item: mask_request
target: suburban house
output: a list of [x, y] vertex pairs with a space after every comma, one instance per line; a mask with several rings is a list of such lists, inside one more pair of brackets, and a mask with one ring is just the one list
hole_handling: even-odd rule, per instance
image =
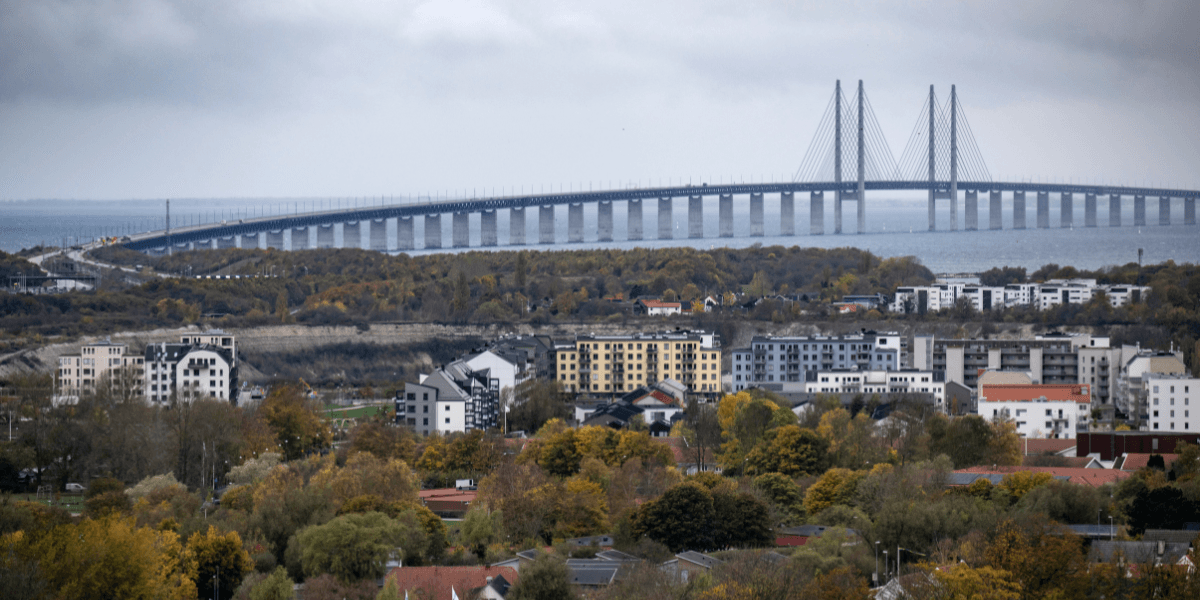
[[682, 303], [678, 302], [666, 302], [658, 300], [640, 299], [635, 302], [635, 312], [639, 314], [643, 314], [651, 316], [666, 316], [682, 314]]
[[462, 600], [484, 599], [489, 600], [503, 600], [511, 586], [517, 583], [519, 575], [515, 568], [491, 566], [418, 567], [397, 567], [388, 572], [384, 579], [394, 581], [397, 585], [399, 592], [407, 597], [434, 600], [450, 600], [457, 597]]

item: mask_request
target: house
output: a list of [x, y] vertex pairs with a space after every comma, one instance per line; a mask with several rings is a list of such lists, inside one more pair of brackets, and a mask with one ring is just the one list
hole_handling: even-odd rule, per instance
[[951, 474], [950, 485], [969, 485], [974, 479], [964, 482], [964, 477], [955, 477], [959, 474], [996, 476], [987, 478], [995, 484], [1002, 480], [1003, 476], [1019, 472], [1042, 472], [1051, 474], [1056, 479], [1062, 479], [1076, 484], [1087, 485], [1098, 488], [1107, 483], [1119, 483], [1133, 474], [1118, 470], [1110, 469], [1056, 467], [976, 466], [964, 469], [960, 469]]
[[430, 600], [450, 600], [455, 597], [465, 600], [475, 599], [502, 600], [511, 586], [517, 583], [519, 575], [516, 569], [493, 566], [455, 567], [397, 567], [388, 572], [384, 579], [394, 581], [401, 593], [414, 598], [426, 598]]
[[1089, 561], [1127, 565], [1151, 565], [1155, 566], [1174, 565], [1191, 566], [1189, 554], [1190, 544], [1186, 542], [1182, 543], [1161, 541], [1123, 541], [1097, 540], [1092, 543], [1089, 554]]
[[636, 301], [634, 309], [636, 313], [652, 316], [666, 316], [682, 314], [682, 303], [678, 302], [666, 302], [658, 300], [640, 299]]
[[694, 551], [685, 551], [675, 555], [675, 558], [663, 563], [662, 569], [680, 582], [686, 582], [722, 563], [722, 560]]
[[582, 422], [582, 426], [604, 426], [619, 429], [625, 428], [634, 417], [642, 416], [644, 411], [639, 407], [623, 402], [614, 402], [601, 405], [589, 416]]
[[443, 488], [441, 489], [422, 490], [418, 493], [421, 503], [439, 516], [449, 518], [460, 518], [464, 517], [470, 506], [476, 500], [477, 492], [473, 490], [452, 488]]
[[1125, 453], [1118, 462], [1114, 463], [1114, 467], [1123, 471], [1130, 472], [1135, 472], [1148, 467], [1152, 456], [1160, 456], [1163, 460], [1164, 469], [1169, 470], [1171, 466], [1178, 458], [1178, 454], [1165, 453], [1159, 454], [1137, 453]]

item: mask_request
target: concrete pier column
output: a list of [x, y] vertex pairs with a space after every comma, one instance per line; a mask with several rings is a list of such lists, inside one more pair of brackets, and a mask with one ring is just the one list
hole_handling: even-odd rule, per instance
[[613, 205], [611, 201], [601, 201], [597, 203], [597, 241], [604, 242], [609, 242], [613, 241]]
[[440, 249], [442, 246], [442, 237], [441, 214], [434, 215], [426, 215], [424, 221], [424, 249]]
[[1049, 228], [1049, 192], [1037, 192], [1037, 229], [1044, 229]]
[[763, 193], [750, 194], [750, 235], [754, 237], [760, 237], [764, 236], [764, 214]]
[[361, 226], [358, 220], [353, 222], [347, 222], [342, 224], [343, 239], [342, 248], [362, 248]]
[[673, 202], [673, 198], [659, 198], [658, 203], [658, 234], [657, 239], [673, 239], [673, 218], [672, 214]]
[[780, 199], [780, 228], [779, 235], [784, 236], [794, 236], [795, 234], [794, 192], [782, 192]]
[[414, 218], [406, 216], [397, 218], [397, 248], [402, 251], [415, 250]]
[[823, 235], [824, 231], [824, 206], [823, 191], [814, 191], [810, 193], [810, 235]]
[[949, 222], [949, 231], [958, 231], [958, 191], [956, 186], [951, 185], [948, 197], [950, 213]]
[[1171, 197], [1159, 197], [1159, 215], [1158, 224], [1161, 226], [1167, 226], [1171, 224], [1171, 207], [1170, 205]]
[[284, 249], [284, 233], [282, 229], [277, 231], [268, 231], [266, 234], [266, 247], [272, 249], [277, 249], [281, 250]]
[[1134, 195], [1134, 226], [1144, 226], [1146, 223], [1146, 200], [1145, 196], [1139, 195]]
[[1121, 204], [1121, 196], [1118, 194], [1109, 194], [1109, 227], [1120, 227], [1122, 223]]
[[964, 229], [968, 231], [978, 230], [978, 192], [975, 190], [967, 190], [965, 193], [965, 225]]
[[495, 209], [485, 209], [480, 213], [481, 219], [481, 246], [493, 247], [498, 245], [497, 224], [497, 214]]
[[718, 236], [724, 238], [733, 237], [733, 197], [731, 194], [719, 195], [719, 213]]
[[1184, 198], [1184, 225], [1196, 225], [1195, 208], [1195, 197]]
[[257, 233], [243, 234], [240, 237], [240, 247], [244, 249], [255, 249], [259, 248], [259, 234]]
[[695, 239], [704, 238], [703, 200], [703, 196], [689, 196], [688, 211], [688, 237]]
[[217, 238], [216, 245], [217, 249], [222, 249], [237, 248], [237, 240], [236, 236], [225, 237]]
[[643, 203], [641, 199], [633, 199], [627, 201], [627, 240], [643, 240], [644, 232]]
[[452, 218], [452, 243], [454, 248], [465, 248], [470, 246], [469, 229], [470, 231], [470, 213], [466, 212], [454, 212]]
[[554, 205], [544, 205], [539, 207], [539, 244], [553, 244], [555, 241], [555, 209]]
[[333, 248], [335, 244], [334, 228], [333, 224], [323, 224], [317, 226], [317, 248], [324, 249]]
[[1002, 192], [993, 190], [989, 192], [989, 229], [994, 230], [998, 230], [1002, 229]]
[[1024, 191], [1015, 191], [1013, 194], [1013, 229], [1026, 229], [1026, 200]]
[[388, 247], [388, 219], [374, 219], [370, 221], [369, 240], [369, 249], [376, 251], [387, 251]]
[[1073, 226], [1073, 195], [1068, 192], [1063, 192], [1061, 195], [1060, 222], [1060, 227], [1065, 228], [1069, 228]]
[[293, 228], [290, 233], [290, 246], [291, 250], [307, 250], [310, 246], [310, 242], [309, 227], [300, 227], [298, 228]]
[[1097, 227], [1097, 199], [1096, 194], [1085, 194], [1085, 227]]
[[526, 222], [526, 209], [523, 207], [515, 207], [509, 209], [510, 218], [509, 223], [509, 245], [525, 245], [527, 229]]
[[834, 198], [834, 234], [842, 234], [842, 213], [843, 191], [839, 190], [835, 190], [833, 194]]
[[172, 252], [175, 253], [184, 252], [192, 250], [192, 242], [183, 242], [185, 243], [172, 244]]
[[568, 204], [568, 243], [579, 243], [583, 242], [583, 203]]

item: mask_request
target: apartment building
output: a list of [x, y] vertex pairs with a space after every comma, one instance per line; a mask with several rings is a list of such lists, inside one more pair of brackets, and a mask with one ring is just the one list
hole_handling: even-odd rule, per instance
[[107, 386], [107, 391], [119, 394], [128, 394], [141, 397], [143, 393], [144, 369], [144, 358], [136, 354], [130, 354], [128, 344], [105, 341], [82, 345], [79, 354], [63, 356], [58, 358], [56, 403], [76, 403], [81, 396], [96, 392], [102, 386]]
[[1090, 418], [1091, 392], [1087, 384], [1053, 385], [1039, 384], [986, 384], [981, 386], [978, 401], [978, 414], [989, 419], [997, 418], [1013, 420], [1019, 436], [1028, 438], [1074, 439], [1080, 427], [1085, 430]]
[[1129, 419], [1138, 425], [1150, 423], [1153, 415], [1151, 411], [1151, 397], [1152, 385], [1148, 382], [1157, 377], [1186, 377], [1188, 373], [1183, 360], [1183, 353], [1176, 350], [1166, 351], [1143, 350], [1139, 348], [1130, 355], [1123, 358], [1116, 381], [1115, 407]]
[[923, 314], [953, 307], [960, 298], [967, 300], [977, 312], [1008, 307], [1027, 306], [1043, 311], [1062, 304], [1083, 304], [1089, 302], [1097, 293], [1104, 292], [1112, 306], [1117, 307], [1133, 302], [1139, 302], [1151, 289], [1147, 286], [1137, 286], [1121, 284], [1098, 284], [1096, 279], [1054, 279], [1039, 283], [1009, 284], [1003, 287], [994, 287], [956, 282], [937, 282], [930, 286], [906, 286], [897, 288], [889, 309], [893, 312], [909, 314], [914, 313]]
[[237, 366], [233, 349], [205, 344], [177, 343], [148, 344], [144, 355], [145, 367], [145, 396], [151, 404], [165, 404], [173, 400], [189, 401], [201, 398], [224, 400], [237, 403]]
[[750, 347], [732, 350], [732, 390], [738, 391], [764, 383], [783, 382], [804, 382], [807, 372], [843, 370], [880, 371], [894, 371], [900, 368], [901, 336], [896, 332], [881, 333], [865, 331], [859, 334], [832, 336], [795, 336], [791, 337], [757, 336], [752, 338]]
[[875, 394], [917, 394], [928, 395], [939, 409], [945, 410], [946, 402], [946, 384], [943, 373], [932, 371], [902, 370], [872, 370], [862, 371], [840, 370], [806, 372], [803, 389], [805, 393], [860, 394], [867, 396]]
[[457, 360], [429, 374], [422, 374], [418, 383], [406, 383], [404, 393], [396, 399], [396, 423], [411, 427], [420, 434], [462, 432], [474, 429], [486, 429], [498, 427], [500, 418], [500, 378], [492, 377], [487, 369], [475, 371], [464, 360]]
[[1170, 374], [1150, 373], [1144, 379], [1144, 385], [1148, 398], [1148, 429], [1153, 431], [1192, 432], [1200, 431], [1200, 413], [1194, 416], [1190, 413], [1200, 410], [1200, 379], [1182, 374]]
[[672, 378], [685, 386], [688, 394], [704, 398], [717, 398], [722, 391], [721, 378], [722, 350], [715, 334], [710, 332], [681, 330], [653, 333], [636, 333], [620, 335], [579, 335], [571, 342], [560, 344], [556, 350], [558, 380], [565, 391], [606, 395], [617, 395]]

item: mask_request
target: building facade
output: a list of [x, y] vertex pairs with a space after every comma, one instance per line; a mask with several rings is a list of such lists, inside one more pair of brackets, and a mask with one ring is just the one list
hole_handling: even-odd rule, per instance
[[1149, 291], [1150, 287], [1119, 284], [1098, 284], [1096, 279], [1055, 279], [1040, 283], [1009, 284], [1003, 287], [995, 287], [957, 282], [938, 282], [929, 286], [908, 286], [898, 287], [889, 308], [892, 312], [924, 314], [954, 307], [961, 298], [977, 311], [984, 311], [1009, 307], [1028, 307], [1040, 310], [1046, 310], [1062, 304], [1084, 304], [1100, 293], [1104, 293], [1112, 307], [1118, 307], [1133, 302], [1139, 302]]
[[409, 426], [420, 434], [462, 432], [470, 430], [495, 428], [499, 426], [500, 412], [500, 378], [490, 376], [489, 370], [474, 371], [465, 361], [458, 360], [429, 374], [422, 374], [418, 383], [406, 383], [404, 393], [395, 399], [396, 423]]
[[989, 419], [1006, 419], [1014, 422], [1018, 435], [1027, 438], [1041, 438], [1074, 439], [1081, 428], [1085, 430], [1090, 419], [1091, 397], [1089, 386], [1085, 384], [1063, 385], [1042, 385], [999, 384], [981, 386], [977, 405], [979, 415]]
[[618, 395], [668, 379], [674, 379], [685, 386], [688, 394], [704, 398], [717, 398], [722, 391], [721, 378], [722, 350], [715, 334], [702, 331], [674, 331], [655, 333], [637, 333], [625, 335], [579, 335], [571, 342], [561, 344], [557, 349], [557, 373], [559, 382], [565, 391], [603, 395]]
[[944, 374], [940, 372], [908, 370], [869, 370], [865, 371], [836, 370], [832, 371], [807, 371], [803, 389], [805, 393], [861, 394], [867, 397], [877, 394], [881, 395], [928, 394], [933, 400], [935, 406], [942, 411], [946, 411], [946, 390]]
[[732, 350], [732, 390], [738, 391], [764, 383], [806, 381], [806, 373], [814, 371], [855, 370], [868, 371], [895, 371], [900, 367], [901, 337], [898, 333], [865, 332], [861, 334], [834, 336], [803, 336], [789, 337], [757, 336], [752, 338], [750, 347]]
[[103, 388], [112, 393], [142, 397], [145, 367], [143, 356], [128, 353], [128, 344], [106, 341], [83, 345], [79, 354], [63, 356], [58, 358], [56, 403], [77, 402], [81, 396], [92, 394]]
[[1200, 409], [1200, 379], [1180, 374], [1157, 374], [1153, 373], [1143, 378], [1144, 384], [1148, 398], [1148, 429], [1152, 431], [1187, 432], [1200, 432], [1200, 414], [1190, 414]]

